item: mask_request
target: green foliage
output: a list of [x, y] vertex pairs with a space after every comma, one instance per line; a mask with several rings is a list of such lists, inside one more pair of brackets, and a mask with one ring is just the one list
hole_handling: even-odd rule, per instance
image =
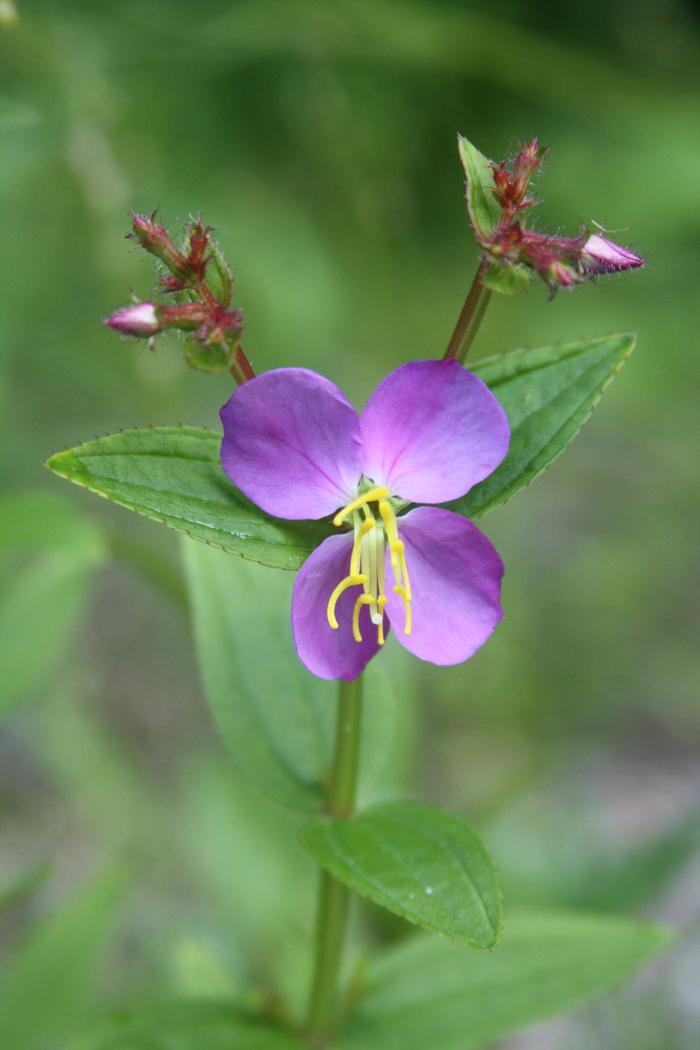
[[41, 687], [56, 664], [85, 610], [93, 572], [103, 557], [103, 548], [96, 530], [64, 498], [39, 492], [25, 492], [0, 500], [0, 635], [2, 639], [3, 663], [0, 679], [0, 717], [7, 714], [33, 691]]
[[303, 1050], [306, 1044], [289, 1032], [254, 1017], [248, 1012], [228, 1003], [191, 1001], [173, 1004], [152, 1009], [141, 1014], [123, 1017], [106, 1026], [102, 1032], [82, 1038], [71, 1045], [70, 1050]]
[[502, 929], [502, 903], [500, 889], [491, 860], [477, 834], [466, 824], [453, 816], [427, 806], [404, 802], [378, 804], [348, 820], [322, 820], [303, 830], [302, 843], [320, 865], [357, 892], [405, 919], [442, 935], [466, 947], [489, 949], [498, 944]]
[[490, 160], [477, 149], [468, 139], [461, 135], [458, 140], [459, 152], [466, 178], [468, 210], [473, 228], [479, 237], [487, 237], [494, 232], [500, 219], [501, 208], [493, 192], [495, 184]]
[[75, 898], [40, 924], [9, 957], [0, 978], [0, 1045], [15, 1050], [27, 1050], [54, 1045], [91, 1014], [96, 984], [96, 969], [124, 893], [125, 879], [122, 871], [112, 870], [98, 877]]
[[500, 506], [542, 473], [561, 454], [589, 417], [606, 387], [619, 371], [634, 348], [634, 336], [622, 334], [592, 340], [515, 352], [479, 361], [472, 370], [490, 387], [505, 409], [511, 426], [511, 441], [507, 457], [497, 470], [463, 497], [450, 505], [452, 509], [472, 518], [480, 516]]
[[492, 264], [481, 279], [482, 286], [500, 294], [510, 296], [519, 294], [527, 290], [531, 277], [531, 271], [521, 265], [500, 266], [496, 264]]
[[[195, 543], [186, 543], [184, 550], [193, 609], [196, 645], [205, 689], [219, 731], [239, 766], [261, 790], [291, 808], [309, 812], [319, 809], [324, 799], [324, 781], [332, 760], [336, 687], [311, 675], [300, 663], [294, 651], [289, 624], [292, 579], [288, 574], [268, 571]], [[368, 704], [363, 729], [363, 771], [372, 770], [384, 760], [391, 736], [394, 711], [393, 693], [385, 672], [377, 661], [367, 671]]]
[[188, 426], [136, 429], [93, 440], [52, 456], [46, 464], [55, 473], [140, 514], [184, 532], [196, 539], [220, 546], [228, 551], [273, 567], [294, 570], [329, 531], [319, 524], [285, 522], [266, 515], [235, 489], [222, 470], [219, 457], [221, 438], [219, 434], [200, 428]]
[[467, 953], [441, 940], [416, 937], [389, 952], [372, 967], [366, 977], [366, 996], [361, 999], [338, 1045], [338, 1050], [471, 1050], [487, 1045], [525, 1026], [570, 1009], [620, 983], [672, 941], [667, 930], [632, 920], [543, 911], [508, 915], [503, 940], [496, 951], [488, 955]]

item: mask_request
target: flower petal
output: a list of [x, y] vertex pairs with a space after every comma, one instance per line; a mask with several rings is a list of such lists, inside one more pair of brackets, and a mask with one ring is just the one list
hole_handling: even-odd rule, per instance
[[493, 471], [505, 457], [509, 441], [509, 425], [502, 407], [483, 382], [454, 360], [412, 362], [399, 367], [382, 381], [370, 398], [361, 418], [364, 455], [363, 472], [378, 484], [386, 484], [394, 494], [411, 501], [438, 503], [458, 498]]
[[361, 472], [359, 420], [354, 409], [335, 385], [315, 372], [299, 368], [286, 368], [267, 372], [245, 383], [235, 391], [220, 413], [224, 431], [221, 453], [223, 468], [232, 481], [249, 498], [269, 514], [289, 519], [316, 519], [328, 515], [354, 497]]
[[[455, 513], [439, 508], [421, 507], [398, 519], [400, 537], [405, 543], [405, 555], [412, 595], [412, 629], [409, 635], [404, 634], [405, 616], [403, 599], [389, 590], [386, 610], [400, 644], [420, 658], [439, 665], [455, 664], [468, 659], [488, 638], [502, 617], [500, 602], [500, 585], [504, 565], [489, 540], [470, 522]], [[392, 579], [389, 556], [387, 551], [386, 578]]]
[[[339, 582], [348, 574], [353, 543], [353, 533], [343, 533], [326, 539], [308, 558], [297, 575], [292, 595], [292, 630], [298, 655], [304, 665], [319, 678], [352, 680], [358, 676], [378, 650], [377, 629], [371, 622], [367, 606], [361, 607], [359, 623], [362, 642], [355, 642], [352, 631], [352, 616], [356, 599], [361, 592], [360, 586], [350, 587], [342, 593], [335, 607], [338, 629], [331, 629], [327, 619], [327, 607], [330, 596]], [[389, 630], [385, 618], [385, 634]]]

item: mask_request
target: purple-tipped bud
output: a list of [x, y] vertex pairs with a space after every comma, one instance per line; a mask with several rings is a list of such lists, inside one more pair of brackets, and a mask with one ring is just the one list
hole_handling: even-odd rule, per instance
[[161, 329], [156, 306], [150, 302], [143, 302], [120, 309], [105, 320], [105, 324], [123, 334], [139, 338], [149, 338], [155, 336]]
[[621, 271], [644, 266], [644, 259], [630, 250], [600, 236], [594, 233], [588, 238], [583, 247], [580, 260], [585, 272], [590, 275], [594, 275]]

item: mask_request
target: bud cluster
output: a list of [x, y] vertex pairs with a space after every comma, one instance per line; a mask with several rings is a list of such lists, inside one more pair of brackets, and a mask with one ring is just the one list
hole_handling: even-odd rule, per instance
[[148, 340], [152, 349], [156, 336], [167, 330], [177, 330], [186, 333], [185, 350], [187, 361], [192, 367], [209, 372], [231, 371], [240, 383], [254, 374], [239, 342], [243, 327], [243, 316], [240, 310], [232, 307], [233, 281], [230, 270], [212, 235], [212, 229], [195, 219], [187, 225], [184, 244], [177, 248], [164, 225], [156, 221], [156, 212], [149, 216], [133, 213], [132, 233], [128, 235], [165, 267], [158, 280], [158, 291], [173, 298], [175, 303], [139, 302], [116, 311], [104, 323], [125, 335]]
[[601, 274], [620, 271], [642, 266], [645, 261], [631, 251], [586, 230], [574, 238], [551, 235], [527, 229], [523, 221], [525, 213], [539, 202], [528, 193], [531, 181], [540, 168], [546, 149], [539, 146], [536, 137], [529, 144], [523, 145], [511, 164], [490, 162], [493, 175], [492, 191], [501, 208], [499, 221], [494, 230], [487, 234], [475, 231], [487, 261], [503, 269], [521, 264], [540, 275], [553, 293], [559, 288], [568, 288]]

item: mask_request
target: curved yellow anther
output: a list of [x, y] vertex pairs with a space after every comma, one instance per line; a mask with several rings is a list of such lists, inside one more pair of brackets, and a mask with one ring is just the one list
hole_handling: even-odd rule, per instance
[[359, 618], [362, 605], [372, 604], [374, 600], [373, 596], [368, 594], [360, 594], [357, 599], [353, 610], [352, 625], [352, 629], [354, 640], [359, 643], [362, 639], [359, 627]]
[[376, 487], [371, 489], [348, 504], [339, 511], [333, 519], [333, 524], [338, 528], [342, 524], [349, 514], [372, 501], [378, 501], [387, 499], [389, 495], [389, 490], [385, 487]]
[[339, 625], [335, 615], [335, 607], [339, 598], [344, 591], [352, 586], [361, 585], [367, 582], [367, 576], [357, 573], [352, 573], [343, 579], [334, 589], [329, 599], [327, 606], [327, 619], [329, 624], [332, 629], [337, 630]]
[[388, 539], [390, 543], [398, 539], [398, 533], [395, 516], [394, 512], [388, 500], [380, 500], [379, 505], [379, 511], [385, 526]]
[[405, 589], [401, 584], [396, 584], [393, 589], [394, 593], [395, 593], [403, 598], [406, 618], [404, 633], [406, 635], [411, 635], [412, 620], [410, 600]]
[[407, 600], [411, 602], [412, 596], [405, 556], [405, 549], [403, 541], [398, 540], [391, 544], [392, 561], [392, 565], [395, 569], [393, 558], [395, 554], [400, 569], [403, 580], [403, 584], [405, 588], [405, 595]]

